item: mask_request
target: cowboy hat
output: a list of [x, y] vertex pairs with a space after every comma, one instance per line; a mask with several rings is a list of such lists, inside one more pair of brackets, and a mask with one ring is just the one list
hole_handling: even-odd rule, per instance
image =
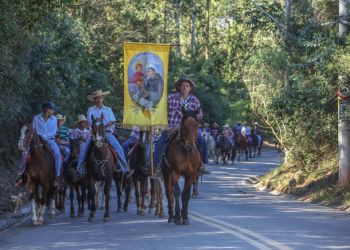
[[222, 127], [225, 128], [229, 128], [230, 127], [229, 124], [226, 124]]
[[109, 95], [110, 93], [110, 91], [103, 91], [100, 89], [101, 90], [97, 90], [92, 93], [91, 94], [87, 96], [87, 99], [91, 101], [95, 101], [94, 100], [95, 97], [104, 96], [102, 97]]
[[195, 90], [197, 86], [196, 85], [191, 79], [186, 77], [183, 77], [181, 78], [175, 82], [175, 87], [178, 92], [180, 92], [180, 87], [181, 83], [186, 82], [188, 82], [191, 86], [192, 89], [191, 92]]
[[213, 126], [217, 126], [218, 127], [219, 126], [218, 123], [213, 123]]
[[203, 125], [205, 126], [209, 126], [209, 124], [205, 122]]
[[65, 123], [66, 119], [66, 116], [64, 116], [61, 114], [57, 114], [56, 117], [57, 120], [63, 120]]
[[82, 115], [78, 115], [77, 118], [78, 120], [74, 123], [77, 124], [81, 122], [87, 122], [87, 117], [86, 119], [85, 115], [81, 114]]

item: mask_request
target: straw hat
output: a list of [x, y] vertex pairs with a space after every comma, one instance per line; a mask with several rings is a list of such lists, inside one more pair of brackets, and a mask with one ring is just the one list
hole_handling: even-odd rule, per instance
[[208, 127], [210, 125], [208, 123], [204, 123], [204, 127]]
[[85, 115], [81, 114], [82, 115], [78, 115], [77, 118], [78, 120], [74, 123], [77, 124], [81, 122], [87, 122], [87, 117], [86, 119]]
[[197, 87], [195, 83], [189, 78], [185, 77], [183, 77], [181, 78], [175, 82], [175, 87], [178, 92], [180, 92], [180, 87], [181, 83], [186, 82], [188, 82], [191, 86], [192, 89], [191, 92], [195, 91], [196, 87]]
[[229, 128], [230, 127], [229, 124], [226, 124], [222, 127], [225, 128]]
[[106, 96], [110, 94], [110, 91], [103, 91], [100, 89], [101, 90], [97, 90], [95, 91], [91, 94], [87, 96], [87, 99], [91, 101], [94, 101], [94, 98], [97, 97], [102, 96]]
[[57, 120], [63, 120], [65, 123], [66, 119], [66, 116], [64, 116], [61, 114], [57, 114], [56, 117]]
[[214, 128], [215, 127], [218, 127], [219, 126], [218, 123], [213, 123]]

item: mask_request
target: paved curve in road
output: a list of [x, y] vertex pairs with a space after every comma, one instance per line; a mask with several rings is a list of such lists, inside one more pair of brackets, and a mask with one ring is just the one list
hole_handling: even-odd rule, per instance
[[204, 177], [200, 187], [200, 197], [190, 200], [190, 214], [191, 226], [177, 226], [152, 215], [140, 216], [136, 214], [135, 203], [131, 204], [129, 212], [125, 213], [116, 213], [115, 198], [113, 200], [111, 218], [110, 222], [102, 223], [103, 211], [98, 211], [95, 223], [91, 224], [87, 222], [87, 217], [71, 219], [68, 213], [58, 215], [55, 219], [49, 220], [43, 227], [32, 227], [29, 220], [0, 233], [0, 249], [167, 249], [314, 249], [350, 249], [350, 214], [332, 209], [297, 201], [256, 190], [244, 182], [247, 178], [265, 173], [279, 165], [282, 159], [280, 155], [272, 150], [265, 150], [261, 158], [226, 166], [210, 165], [211, 174]]

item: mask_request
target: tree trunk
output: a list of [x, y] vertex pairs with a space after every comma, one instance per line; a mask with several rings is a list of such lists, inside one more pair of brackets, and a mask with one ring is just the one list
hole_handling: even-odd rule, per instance
[[284, 88], [287, 92], [291, 90], [290, 75], [290, 30], [290, 26], [291, 10], [292, 0], [285, 0], [285, 50], [287, 53], [287, 60], [284, 72]]
[[181, 48], [180, 31], [180, 8], [181, 0], [175, 0], [175, 17], [176, 35], [176, 45], [177, 43], [176, 52], [178, 57], [181, 57]]
[[192, 0], [193, 7], [192, 16], [192, 20], [191, 37], [191, 47], [190, 45], [191, 55], [193, 56], [195, 55], [196, 47], [196, 0]]
[[209, 58], [210, 42], [209, 34], [210, 30], [210, 0], [207, 0], [206, 3], [206, 36], [205, 53], [205, 57], [207, 61]]
[[[341, 117], [339, 112], [338, 127], [338, 134], [339, 156], [339, 182], [340, 186], [345, 187], [349, 186], [350, 182], [350, 121], [349, 117]], [[349, 10], [349, 4], [350, 0], [339, 0], [339, 38], [347, 34], [348, 34]], [[350, 105], [349, 100], [339, 100], [341, 106], [349, 111]], [[343, 78], [343, 77], [339, 75], [339, 80]], [[340, 110], [337, 111], [340, 112]]]

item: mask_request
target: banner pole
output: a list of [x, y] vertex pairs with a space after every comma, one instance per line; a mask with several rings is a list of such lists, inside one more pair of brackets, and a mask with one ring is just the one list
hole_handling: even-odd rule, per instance
[[151, 125], [150, 130], [150, 162], [151, 172], [151, 176], [153, 176], [154, 172], [153, 157], [153, 128]]

